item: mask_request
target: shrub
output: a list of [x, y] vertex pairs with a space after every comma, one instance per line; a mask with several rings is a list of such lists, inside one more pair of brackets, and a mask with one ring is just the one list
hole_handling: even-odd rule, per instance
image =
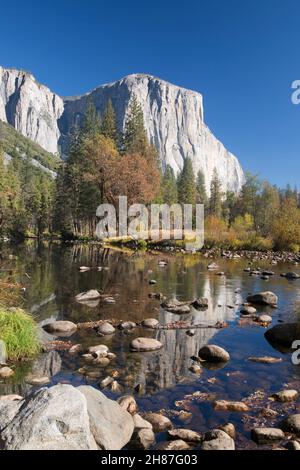
[[40, 350], [40, 345], [37, 332], [36, 324], [32, 316], [20, 309], [8, 309], [0, 308], [0, 339], [4, 342], [9, 360], [14, 360], [30, 358], [36, 355]]

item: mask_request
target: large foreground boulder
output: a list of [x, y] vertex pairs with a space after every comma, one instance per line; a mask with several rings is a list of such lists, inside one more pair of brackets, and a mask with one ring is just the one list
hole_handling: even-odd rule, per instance
[[16, 406], [16, 413], [11, 420], [0, 433], [1, 443], [2, 448], [8, 450], [87, 450], [98, 449], [90, 430], [89, 419], [87, 408], [87, 403], [83, 394], [71, 385], [64, 385], [60, 384], [49, 388], [42, 388], [24, 400], [18, 402]]
[[295, 340], [300, 339], [300, 324], [295, 322], [293, 323], [285, 323], [276, 325], [270, 329], [265, 332], [265, 338], [272, 344], [280, 346], [286, 348], [292, 348], [292, 344]]
[[269, 291], [264, 291], [266, 292], [261, 292], [256, 294], [250, 295], [247, 298], [247, 302], [255, 304], [267, 305], [271, 305], [272, 306], [277, 305], [278, 301], [278, 298], [273, 292]]
[[125, 446], [130, 441], [134, 428], [134, 422], [131, 415], [115, 401], [109, 399], [101, 392], [90, 386], [81, 386], [76, 389], [85, 397], [87, 404], [87, 408], [90, 421], [90, 429], [99, 447], [106, 450], [118, 450]]

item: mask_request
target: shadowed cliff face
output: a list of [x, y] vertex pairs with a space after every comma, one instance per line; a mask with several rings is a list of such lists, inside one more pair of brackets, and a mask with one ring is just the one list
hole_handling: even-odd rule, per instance
[[63, 99], [36, 81], [32, 74], [22, 71], [0, 67], [0, 119], [10, 124], [19, 132], [40, 145], [49, 152], [67, 154], [70, 134], [75, 124], [81, 123], [90, 99], [92, 99], [101, 117], [110, 98], [116, 111], [119, 129], [123, 131], [131, 95], [135, 94], [143, 109], [145, 125], [150, 142], [157, 148], [162, 168], [169, 164], [177, 175], [182, 168], [185, 157], [191, 158], [196, 173], [200, 170], [204, 171], [208, 193], [214, 168], [217, 168], [224, 191], [230, 190], [237, 193], [244, 181], [244, 174], [236, 157], [225, 149], [222, 143], [216, 139], [204, 122], [202, 97], [199, 93], [176, 86], [153, 76], [141, 74], [130, 75], [116, 82], [104, 85], [82, 96]]

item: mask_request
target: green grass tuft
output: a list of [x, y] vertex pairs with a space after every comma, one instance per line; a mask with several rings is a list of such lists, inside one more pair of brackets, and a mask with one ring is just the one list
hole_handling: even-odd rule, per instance
[[40, 350], [40, 344], [39, 342], [36, 324], [32, 316], [20, 309], [11, 309], [11, 310], [0, 308], [0, 340], [4, 341], [8, 357], [8, 360], [16, 360], [30, 358], [36, 355]]

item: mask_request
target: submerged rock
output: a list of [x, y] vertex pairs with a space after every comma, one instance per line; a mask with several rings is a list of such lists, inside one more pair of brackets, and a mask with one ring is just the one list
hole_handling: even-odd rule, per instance
[[235, 444], [233, 439], [225, 432], [219, 429], [215, 429], [213, 430], [208, 432], [204, 434], [203, 442], [201, 448], [203, 450], [235, 450]]
[[206, 345], [200, 349], [198, 354], [200, 358], [206, 361], [211, 362], [227, 362], [230, 360], [230, 356], [228, 352], [224, 349], [216, 345]]
[[47, 324], [42, 327], [47, 331], [47, 332], [55, 335], [68, 336], [74, 333], [77, 329], [77, 325], [74, 323], [70, 321], [65, 321], [61, 320], [63, 321], [55, 321]]
[[261, 428], [256, 428], [252, 429], [251, 434], [252, 439], [258, 444], [266, 444], [279, 441], [285, 438], [285, 436], [282, 430], [280, 429], [273, 428], [259, 427]]
[[155, 339], [151, 338], [146, 338], [141, 337], [134, 339], [131, 343], [131, 350], [134, 352], [153, 351], [158, 350], [162, 348], [162, 343]]
[[278, 298], [273, 292], [269, 291], [264, 291], [266, 292], [261, 292], [256, 294], [250, 295], [247, 297], [247, 301], [251, 303], [258, 304], [266, 305], [270, 305], [272, 306], [277, 305], [278, 301]]
[[259, 357], [249, 357], [248, 360], [252, 362], [262, 363], [267, 364], [272, 364], [282, 362], [282, 360], [283, 359], [274, 357], [268, 356], [263, 356]]
[[172, 428], [173, 427], [172, 423], [170, 419], [159, 413], [153, 413], [149, 412], [151, 413], [147, 413], [143, 416], [146, 421], [150, 422], [153, 428], [154, 432], [160, 432], [165, 431]]
[[196, 443], [201, 442], [202, 436], [198, 433], [188, 429], [180, 428], [178, 429], [174, 429], [168, 430], [168, 434], [171, 439], [182, 439], [183, 441], [194, 442]]
[[245, 412], [249, 411], [249, 408], [246, 403], [242, 402], [234, 401], [220, 400], [216, 400], [213, 404], [214, 409], [218, 411], [224, 411], [241, 412]]

